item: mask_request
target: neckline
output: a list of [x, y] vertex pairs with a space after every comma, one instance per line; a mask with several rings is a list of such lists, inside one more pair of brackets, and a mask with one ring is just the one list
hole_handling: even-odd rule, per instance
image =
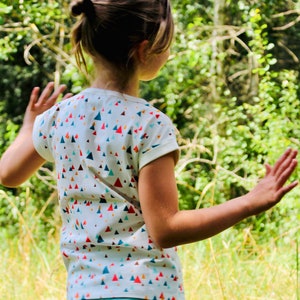
[[147, 102], [145, 99], [138, 97], [133, 96], [128, 94], [119, 92], [117, 91], [106, 89], [99, 88], [95, 87], [88, 87], [82, 91], [82, 93], [87, 92], [94, 93], [92, 94], [101, 92], [103, 94], [108, 94], [117, 96], [129, 101]]

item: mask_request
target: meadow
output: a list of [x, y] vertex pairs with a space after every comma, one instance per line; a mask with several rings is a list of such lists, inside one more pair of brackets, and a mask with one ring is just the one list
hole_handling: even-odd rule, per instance
[[[258, 244], [250, 228], [240, 229], [232, 228], [210, 239], [196, 243], [177, 247], [181, 258], [187, 300], [299, 300], [299, 266], [298, 239], [299, 223], [295, 228], [276, 237], [272, 237], [266, 243]], [[66, 273], [59, 252], [59, 218], [57, 221], [57, 227], [49, 231], [47, 236], [40, 240], [37, 223], [41, 217], [40, 212], [29, 212], [25, 209], [23, 213], [18, 212], [19, 232], [13, 238], [7, 234], [6, 228], [0, 228], [0, 248], [1, 252], [0, 269], [0, 294], [2, 299], [11, 300], [65, 300], [65, 289]]]

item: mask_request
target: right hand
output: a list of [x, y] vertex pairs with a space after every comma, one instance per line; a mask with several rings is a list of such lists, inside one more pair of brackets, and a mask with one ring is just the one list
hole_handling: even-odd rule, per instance
[[253, 190], [248, 193], [249, 199], [249, 210], [252, 215], [255, 215], [269, 209], [278, 203], [283, 197], [286, 194], [294, 188], [298, 183], [298, 181], [295, 181], [289, 184], [285, 185], [289, 178], [296, 168], [297, 164], [296, 155], [297, 157], [298, 152], [297, 150], [287, 149], [274, 165], [273, 167], [268, 164], [265, 165], [266, 169], [266, 173], [265, 177], [261, 180]]
[[[29, 125], [33, 125], [36, 116], [42, 113], [51, 107], [55, 104], [60, 94], [62, 94], [66, 89], [66, 85], [61, 85], [54, 91], [54, 82], [49, 82], [40, 95], [40, 88], [38, 87], [33, 88], [30, 98], [30, 100], [25, 113], [23, 124], [24, 126]], [[70, 97], [73, 95], [69, 93], [64, 96], [63, 100]]]

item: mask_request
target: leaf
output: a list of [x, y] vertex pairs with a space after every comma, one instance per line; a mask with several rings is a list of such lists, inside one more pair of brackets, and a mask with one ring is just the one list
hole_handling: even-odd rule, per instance
[[0, 2], [0, 14], [7, 14], [11, 12], [13, 8], [12, 6], [8, 6], [3, 3]]

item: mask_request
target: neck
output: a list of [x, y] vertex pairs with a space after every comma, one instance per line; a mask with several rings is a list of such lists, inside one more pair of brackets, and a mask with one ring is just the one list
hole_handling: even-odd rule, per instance
[[140, 96], [139, 95], [139, 85], [137, 84], [129, 84], [122, 88], [116, 83], [114, 81], [108, 80], [103, 79], [98, 77], [98, 78], [95, 79], [91, 85], [91, 87], [98, 88], [102, 89], [115, 91], [136, 97]]
[[112, 72], [110, 68], [106, 68], [102, 65], [100, 66], [96, 66], [96, 76], [91, 86], [91, 87], [98, 88], [115, 91], [137, 97], [139, 96], [139, 80], [137, 75], [135, 74], [128, 79], [125, 84], [120, 83], [120, 79], [116, 73]]

